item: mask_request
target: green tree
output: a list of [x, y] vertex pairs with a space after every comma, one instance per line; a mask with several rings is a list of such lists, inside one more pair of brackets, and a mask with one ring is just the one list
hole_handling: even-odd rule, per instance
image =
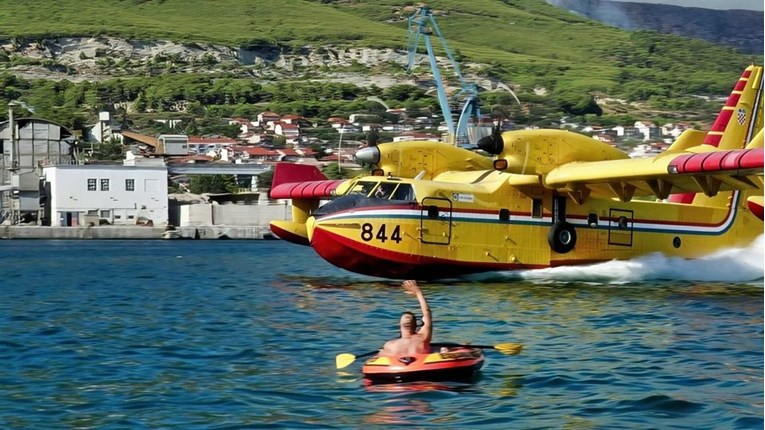
[[111, 160], [121, 160], [124, 155], [122, 142], [117, 138], [113, 137], [103, 143], [98, 143], [93, 146], [94, 150], [93, 159], [102, 161]]
[[189, 181], [189, 188], [190, 192], [195, 194], [210, 193], [234, 193], [238, 191], [239, 187], [233, 175], [197, 175], [191, 177]]
[[337, 163], [332, 163], [322, 167], [321, 170], [328, 179], [347, 179], [358, 175], [360, 171], [345, 168], [341, 168]]
[[257, 175], [258, 188], [262, 189], [266, 189], [270, 190], [272, 186], [273, 180], [273, 170], [269, 170]]

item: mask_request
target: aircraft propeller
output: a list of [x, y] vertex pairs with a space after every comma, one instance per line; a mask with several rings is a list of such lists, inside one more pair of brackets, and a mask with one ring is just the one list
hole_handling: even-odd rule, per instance
[[481, 149], [485, 151], [490, 154], [495, 155], [501, 154], [504, 148], [504, 144], [499, 125], [498, 124], [493, 127], [491, 135], [483, 137], [477, 142], [477, 146]]

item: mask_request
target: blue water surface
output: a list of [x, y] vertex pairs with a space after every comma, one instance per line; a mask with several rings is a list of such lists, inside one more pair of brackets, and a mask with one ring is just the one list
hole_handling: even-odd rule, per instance
[[[567, 272], [501, 273], [421, 285], [433, 308], [436, 341], [487, 344], [523, 342], [524, 352], [514, 357], [487, 350], [487, 364], [473, 384], [416, 384], [366, 387], [361, 381], [360, 360], [342, 370], [335, 369], [335, 355], [344, 351], [358, 355], [375, 349], [395, 335], [399, 312], [419, 309], [413, 297], [402, 292], [399, 282], [355, 275], [328, 265], [309, 248], [278, 241], [28, 241], [0, 241], [0, 429], [130, 429], [357, 428], [588, 429], [632, 428], [683, 429], [763, 429], [763, 278], [718, 281], [707, 277], [629, 276], [651, 270], [632, 263]], [[673, 259], [660, 260], [682, 274], [695, 269]]]

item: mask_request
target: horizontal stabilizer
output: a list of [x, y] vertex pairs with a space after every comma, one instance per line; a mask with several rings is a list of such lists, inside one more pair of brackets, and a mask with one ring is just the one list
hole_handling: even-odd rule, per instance
[[344, 180], [330, 180], [315, 166], [304, 165], [288, 163], [277, 163], [275, 168], [272, 186], [270, 193], [270, 197], [274, 199], [314, 199], [327, 198], [333, 196], [336, 189]]

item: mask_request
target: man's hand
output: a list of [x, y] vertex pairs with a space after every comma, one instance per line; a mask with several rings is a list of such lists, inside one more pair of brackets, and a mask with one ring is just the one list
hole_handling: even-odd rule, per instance
[[407, 293], [415, 295], [421, 292], [421, 291], [415, 280], [407, 280], [403, 282], [403, 286]]

